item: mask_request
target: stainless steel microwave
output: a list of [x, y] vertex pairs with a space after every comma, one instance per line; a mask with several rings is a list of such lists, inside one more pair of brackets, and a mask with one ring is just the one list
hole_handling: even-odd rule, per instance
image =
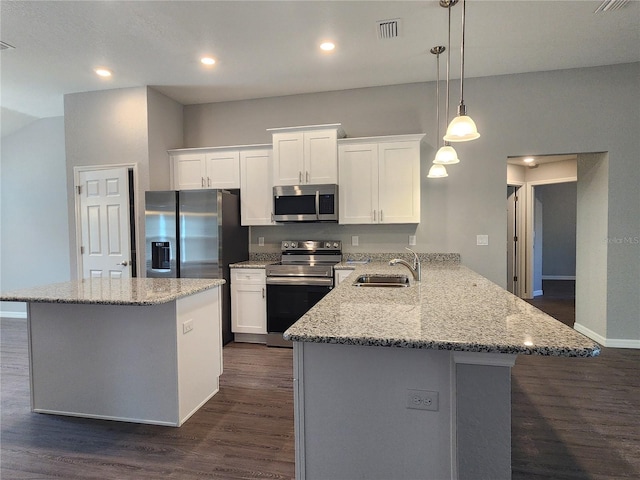
[[338, 186], [333, 184], [317, 185], [277, 186], [273, 188], [274, 221], [279, 222], [338, 222]]

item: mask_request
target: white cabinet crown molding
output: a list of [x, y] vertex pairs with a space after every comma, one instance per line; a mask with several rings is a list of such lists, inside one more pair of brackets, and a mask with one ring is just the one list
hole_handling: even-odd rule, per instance
[[419, 134], [405, 134], [382, 136], [356, 137], [340, 138], [337, 140], [339, 145], [345, 144], [374, 143], [384, 142], [388, 143], [391, 142], [422, 141], [426, 135], [424, 132]]
[[346, 136], [341, 123], [335, 123], [331, 124], [312, 125], [302, 126], [280, 127], [272, 128], [268, 128], [266, 132], [275, 133], [283, 133], [305, 131], [312, 130], [316, 130], [333, 129], [337, 130], [337, 137], [342, 138]]
[[254, 149], [258, 149], [271, 148], [273, 144], [251, 144], [247, 145], [224, 146], [208, 147], [198, 147], [188, 148], [190, 147], [171, 149], [167, 150], [167, 153], [171, 154], [186, 153], [204, 153], [212, 151], [237, 150]]

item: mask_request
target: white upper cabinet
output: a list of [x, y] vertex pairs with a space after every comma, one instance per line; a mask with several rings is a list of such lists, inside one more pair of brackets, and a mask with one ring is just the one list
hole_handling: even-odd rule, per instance
[[240, 189], [240, 164], [238, 148], [224, 148], [205, 148], [173, 150], [169, 151], [171, 166], [173, 188], [177, 190], [202, 189]]
[[279, 186], [288, 185], [315, 184], [338, 184], [337, 147], [337, 139], [343, 137], [344, 133], [338, 124], [270, 129], [273, 136], [273, 185]]
[[173, 188], [176, 190], [184, 190], [205, 188], [206, 176], [206, 165], [204, 161], [204, 154], [200, 153], [181, 153], [177, 154], [170, 154], [173, 177]]
[[272, 185], [272, 148], [263, 147], [263, 148], [240, 150], [241, 206], [241, 222], [242, 226], [272, 225], [273, 194]]
[[407, 135], [346, 139], [339, 141], [339, 224], [385, 224], [420, 223], [420, 143], [425, 134], [418, 135]]

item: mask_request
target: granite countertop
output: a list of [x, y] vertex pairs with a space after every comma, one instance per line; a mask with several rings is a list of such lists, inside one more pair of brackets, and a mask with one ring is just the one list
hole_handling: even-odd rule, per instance
[[373, 262], [355, 266], [356, 273], [407, 274], [412, 284], [405, 288], [355, 287], [351, 279], [345, 280], [284, 333], [284, 338], [294, 341], [372, 346], [385, 346], [494, 353], [580, 357], [598, 356], [600, 349], [599, 345], [464, 266], [453, 264], [422, 264], [422, 282], [415, 282], [407, 268], [400, 265], [391, 267], [385, 262]]
[[3, 292], [0, 296], [0, 301], [11, 301], [37, 303], [101, 304], [106, 305], [124, 305], [145, 306], [165, 303], [225, 284], [225, 279], [147, 278], [105, 279], [101, 278], [91, 278], [82, 280], [59, 283], [8, 292]]

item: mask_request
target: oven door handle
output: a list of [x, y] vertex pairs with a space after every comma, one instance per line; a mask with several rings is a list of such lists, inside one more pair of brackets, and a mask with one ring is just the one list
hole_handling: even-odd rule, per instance
[[319, 220], [320, 213], [319, 200], [319, 190], [316, 190], [315, 201], [316, 219], [317, 220]]
[[266, 285], [282, 285], [305, 286], [333, 286], [333, 278], [309, 277], [266, 277]]

